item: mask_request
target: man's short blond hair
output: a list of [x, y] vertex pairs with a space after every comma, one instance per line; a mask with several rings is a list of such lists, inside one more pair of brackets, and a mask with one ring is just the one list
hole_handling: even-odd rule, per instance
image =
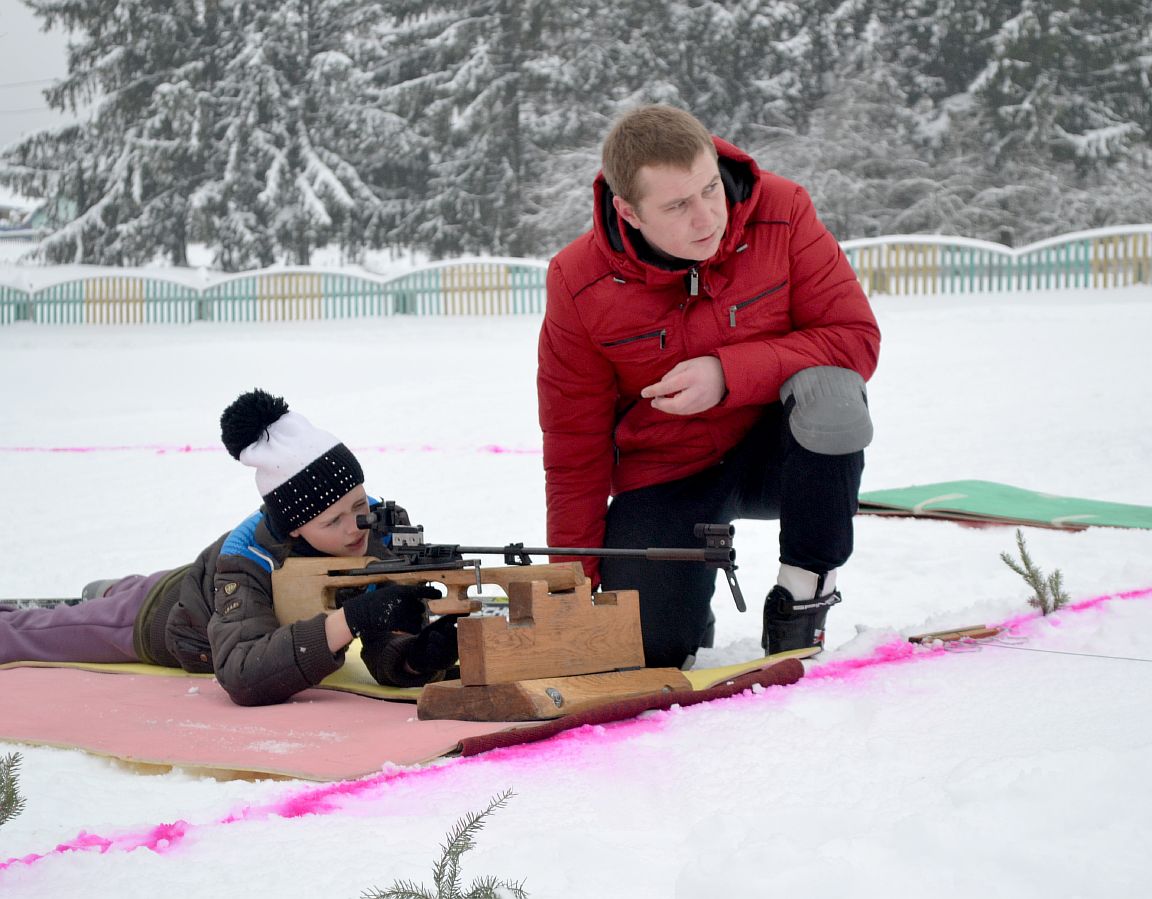
[[623, 114], [615, 123], [605, 139], [602, 150], [602, 172], [614, 194], [630, 204], [638, 204], [640, 200], [639, 170], [644, 166], [666, 166], [689, 170], [703, 151], [716, 157], [716, 150], [709, 132], [700, 121], [686, 111], [666, 105], [648, 105], [635, 108]]

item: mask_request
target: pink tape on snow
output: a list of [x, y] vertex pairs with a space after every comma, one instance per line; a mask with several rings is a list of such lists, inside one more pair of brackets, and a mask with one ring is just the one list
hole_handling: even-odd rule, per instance
[[[555, 755], [572, 755], [582, 750], [583, 743], [633, 737], [639, 732], [661, 729], [673, 711], [650, 712], [645, 717], [567, 731], [542, 742], [521, 744], [428, 767], [390, 769], [367, 778], [305, 788], [270, 803], [247, 806], [213, 822], [197, 825], [182, 821], [157, 825], [142, 831], [107, 837], [81, 832], [76, 838], [42, 854], [32, 854], [0, 861], [0, 872], [17, 864], [29, 865], [47, 857], [81, 851], [110, 852], [144, 848], [160, 854], [180, 844], [187, 835], [210, 827], [277, 817], [294, 818], [306, 815], [324, 815], [340, 812], [345, 800], [361, 798], [398, 781], [441, 776], [456, 766], [522, 758], [553, 763]], [[858, 672], [946, 655], [949, 651], [939, 646], [920, 646], [903, 640], [881, 645], [867, 656], [830, 662], [813, 669], [796, 686], [802, 689], [805, 680], [847, 679]], [[1111, 601], [1152, 598], [1152, 587], [1095, 597], [1067, 605], [1058, 615], [1083, 613]], [[1041, 615], [1037, 612], [1010, 618], [998, 626], [1009, 627], [1036, 621]], [[761, 700], [764, 695], [748, 692], [722, 701]], [[769, 695], [791, 695], [769, 690]]]
[[[83, 454], [145, 452], [160, 454], [175, 453], [180, 454], [221, 452], [225, 449], [220, 445], [200, 446], [173, 444], [136, 444], [130, 445], [46, 446], [0, 446], [0, 453], [23, 454]], [[454, 447], [448, 446], [394, 444], [354, 447], [352, 451], [364, 453], [371, 452], [394, 454], [411, 453], [471, 453], [495, 455], [543, 455], [540, 447], [516, 447], [493, 444]]]

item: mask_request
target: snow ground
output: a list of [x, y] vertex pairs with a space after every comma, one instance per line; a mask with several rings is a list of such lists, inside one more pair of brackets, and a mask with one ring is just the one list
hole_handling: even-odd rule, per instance
[[[0, 889], [5, 897], [141, 897], [164, 891], [261, 897], [348, 896], [404, 878], [428, 884], [442, 838], [456, 820], [510, 786], [518, 794], [490, 822], [463, 861], [465, 881], [485, 873], [521, 879], [533, 897], [853, 896], [879, 899], [915, 886], [937, 897], [1144, 897], [1150, 876], [1152, 598], [1117, 599], [1019, 628], [1024, 642], [823, 676], [903, 633], [1000, 620], [1026, 612], [1027, 588], [998, 558], [1015, 545], [1010, 528], [971, 529], [941, 522], [860, 518], [856, 554], [840, 576], [845, 600], [829, 617], [829, 649], [801, 683], [469, 759], [398, 771], [331, 790], [282, 781], [220, 782], [183, 771], [148, 775], [80, 752], [0, 744], [0, 752], [21, 751], [27, 811], [0, 829]], [[256, 505], [251, 473], [218, 448], [218, 413], [237, 393], [256, 385], [273, 391], [359, 451], [371, 490], [403, 501], [434, 542], [543, 542], [543, 491], [534, 401], [535, 319], [394, 319], [306, 324], [0, 328], [0, 493], [7, 508], [0, 530], [8, 559], [0, 596], [73, 594], [88, 580], [181, 563]], [[1036, 294], [874, 298], [884, 337], [880, 370], [869, 388], [878, 437], [869, 451], [864, 490], [976, 477], [1055, 493], [1150, 505], [1152, 287]], [[1041, 568], [1060, 568], [1074, 600], [1152, 587], [1152, 533], [1104, 529], [1069, 533], [1027, 528], [1028, 547]], [[769, 589], [775, 569], [775, 523], [737, 522], [740, 580], [754, 610], [741, 616], [720, 584], [716, 648], [701, 662], [720, 663], [755, 655], [760, 632], [753, 598]], [[83, 832], [112, 840], [107, 852], [53, 851]], [[156, 824], [188, 822], [185, 835], [150, 849]]]

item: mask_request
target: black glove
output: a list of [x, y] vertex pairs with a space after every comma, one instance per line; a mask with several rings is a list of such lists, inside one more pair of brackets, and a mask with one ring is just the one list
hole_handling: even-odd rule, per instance
[[385, 583], [343, 600], [340, 606], [344, 611], [346, 621], [353, 636], [366, 639], [396, 631], [416, 633], [421, 629], [425, 619], [425, 600], [442, 598], [440, 592], [434, 587], [426, 585]]
[[423, 628], [409, 646], [404, 660], [408, 668], [416, 674], [425, 675], [441, 671], [453, 665], [458, 658], [457, 616], [445, 615]]

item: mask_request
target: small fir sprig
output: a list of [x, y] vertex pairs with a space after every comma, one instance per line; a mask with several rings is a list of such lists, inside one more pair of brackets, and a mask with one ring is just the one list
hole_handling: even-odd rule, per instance
[[1035, 564], [1028, 553], [1022, 530], [1016, 529], [1016, 542], [1020, 560], [1015, 559], [1005, 551], [1000, 554], [1001, 559], [1015, 572], [1021, 576], [1033, 591], [1033, 596], [1029, 598], [1028, 604], [1040, 610], [1045, 616], [1063, 607], [1071, 599], [1063, 588], [1062, 573], [1058, 569], [1046, 578], [1042, 572]]
[[12, 753], [0, 759], [0, 826], [19, 815], [24, 810], [25, 800], [19, 793], [19, 780], [18, 771], [22, 758], [18, 753]]
[[476, 846], [476, 835], [483, 827], [486, 818], [499, 808], [503, 808], [515, 793], [509, 789], [492, 799], [486, 809], [478, 813], [469, 813], [457, 822], [442, 849], [442, 855], [433, 868], [434, 893], [415, 882], [398, 880], [386, 890], [365, 891], [361, 899], [501, 899], [505, 890], [515, 899], [526, 899], [527, 895], [523, 888], [523, 881], [513, 882], [487, 876], [478, 878], [472, 882], [467, 892], [462, 892], [460, 880], [460, 860], [463, 854]]

